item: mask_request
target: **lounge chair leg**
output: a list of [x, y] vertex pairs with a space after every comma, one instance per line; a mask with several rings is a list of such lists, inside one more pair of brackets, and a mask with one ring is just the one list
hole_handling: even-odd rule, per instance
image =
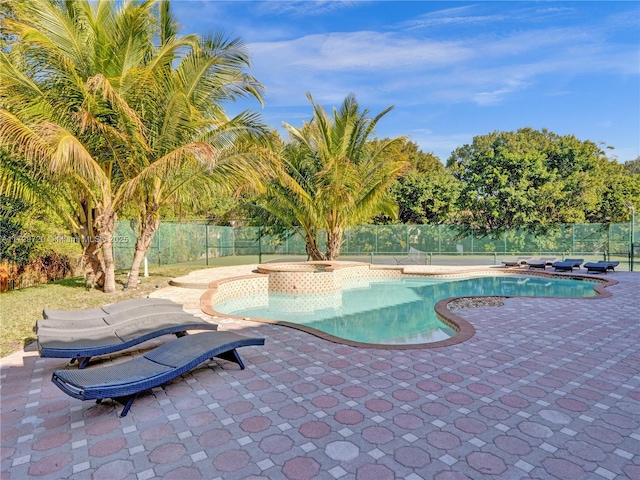
[[83, 369], [88, 365], [91, 358], [92, 357], [86, 357], [82, 358], [78, 358], [77, 360], [79, 364], [78, 367], [78, 369]]
[[228, 351], [216, 356], [218, 358], [236, 363], [240, 366], [241, 369], [245, 369], [245, 367], [239, 355], [235, 349]]
[[129, 411], [132, 405], [136, 399], [138, 395], [138, 393], [137, 393], [130, 396], [113, 398], [116, 400], [116, 401], [124, 405], [124, 408], [120, 415], [120, 417], [125, 417]]

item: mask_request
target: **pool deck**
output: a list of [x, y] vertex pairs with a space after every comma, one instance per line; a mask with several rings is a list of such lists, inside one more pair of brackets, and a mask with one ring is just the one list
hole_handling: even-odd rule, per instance
[[[266, 346], [239, 349], [247, 369], [218, 359], [140, 397], [124, 419], [117, 416], [123, 407], [108, 400], [99, 405], [69, 398], [50, 382], [52, 372], [68, 365], [64, 359], [41, 359], [33, 345], [0, 360], [2, 464], [0, 479], [190, 479], [410, 479], [640, 479], [640, 273], [617, 272], [599, 276], [619, 282], [608, 288], [612, 297], [593, 299], [509, 298], [503, 306], [461, 309], [455, 312], [476, 326], [476, 335], [467, 342], [445, 348], [397, 351], [362, 349], [336, 344], [288, 327], [216, 318], [219, 328], [266, 338]], [[182, 302], [187, 310], [197, 313], [202, 283], [252, 272], [256, 265], [202, 270], [180, 279], [182, 285], [158, 290], [152, 295]], [[140, 348], [92, 363], [120, 362], [140, 352]], [[147, 349], [172, 338], [165, 337], [142, 345]]]

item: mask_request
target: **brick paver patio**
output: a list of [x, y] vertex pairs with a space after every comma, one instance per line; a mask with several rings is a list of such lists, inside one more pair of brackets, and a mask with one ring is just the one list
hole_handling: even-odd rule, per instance
[[[478, 333], [468, 342], [447, 348], [397, 351], [359, 349], [331, 343], [287, 327], [218, 319], [221, 328], [266, 338], [266, 346], [240, 349], [248, 369], [242, 371], [234, 364], [216, 360], [136, 400], [128, 417], [117, 417], [123, 407], [108, 400], [99, 405], [69, 398], [50, 382], [52, 372], [67, 365], [63, 359], [40, 359], [33, 346], [1, 360], [2, 480], [32, 478], [55, 479], [247, 479], [439, 479], [640, 479], [640, 273], [617, 272], [606, 276], [620, 282], [609, 288], [613, 297], [588, 300], [512, 298], [501, 307], [464, 309], [456, 312], [474, 324]], [[202, 290], [169, 288], [157, 293], [182, 301], [193, 310]]]

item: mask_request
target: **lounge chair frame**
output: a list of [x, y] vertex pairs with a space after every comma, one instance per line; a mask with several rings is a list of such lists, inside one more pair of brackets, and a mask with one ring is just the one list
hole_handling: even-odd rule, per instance
[[567, 259], [557, 262], [552, 262], [552, 267], [557, 271], [573, 271], [574, 268], [580, 269], [580, 267], [584, 261], [583, 259]]
[[165, 305], [158, 305], [142, 306], [125, 310], [119, 312], [108, 314], [104, 313], [102, 317], [93, 317], [76, 319], [68, 318], [63, 319], [53, 318], [41, 319], [36, 322], [36, 332], [43, 331], [53, 332], [59, 330], [88, 331], [92, 329], [103, 327], [107, 325], [115, 325], [133, 321], [137, 318], [142, 318], [151, 315], [163, 315], [167, 314], [180, 315], [190, 315], [182, 309], [182, 305], [178, 304], [167, 304]]
[[216, 331], [184, 336], [154, 349], [143, 355], [128, 361], [85, 370], [58, 370], [53, 373], [52, 382], [71, 397], [83, 400], [96, 400], [99, 404], [103, 399], [111, 398], [125, 405], [120, 417], [125, 417], [139, 393], [164, 384], [191, 370], [201, 363], [216, 357], [225, 360], [237, 363], [241, 369], [245, 367], [236, 349], [243, 346], [264, 345], [264, 338], [245, 337], [228, 331]]
[[169, 334], [174, 334], [179, 337], [184, 336], [188, 330], [217, 330], [217, 325], [185, 312], [177, 313], [171, 312], [152, 313], [142, 317], [138, 317], [111, 325], [105, 324], [99, 327], [71, 330], [52, 328], [40, 327], [38, 331], [37, 345], [41, 357], [64, 358], [72, 358], [72, 363], [77, 361], [79, 369], [85, 368], [93, 356], [109, 354], [126, 349], [154, 338]]
[[589, 262], [584, 264], [584, 266], [587, 270], [587, 273], [596, 272], [605, 273], [605, 274], [609, 271], [615, 271], [615, 267], [619, 266], [619, 262], [615, 261], [607, 261], [601, 260], [595, 263]]
[[532, 257], [528, 256], [526, 257], [518, 257], [515, 259], [506, 260], [502, 260], [501, 263], [506, 267], [521, 267], [526, 264], [526, 261], [531, 259]]
[[408, 253], [406, 257], [394, 257], [394, 259], [398, 265], [427, 265], [427, 253], [419, 250], [411, 246]]
[[555, 257], [542, 257], [538, 258], [534, 258], [527, 260], [525, 264], [529, 267], [529, 269], [533, 268], [546, 269], [546, 267], [552, 265], [558, 259]]
[[43, 309], [43, 318], [53, 320], [74, 320], [99, 319], [111, 314], [119, 314], [127, 311], [145, 307], [167, 307], [182, 308], [182, 305], [171, 300], [160, 298], [136, 298], [105, 305], [100, 308], [95, 308], [83, 310], [77, 310], [69, 311], [65, 310], [47, 309]]

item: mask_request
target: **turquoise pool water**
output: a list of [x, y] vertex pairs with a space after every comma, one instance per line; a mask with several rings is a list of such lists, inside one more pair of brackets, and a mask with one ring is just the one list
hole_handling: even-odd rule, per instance
[[221, 313], [278, 320], [307, 326], [347, 340], [377, 344], [406, 344], [429, 343], [447, 339], [455, 335], [455, 331], [440, 321], [435, 314], [434, 307], [439, 300], [450, 297], [483, 295], [494, 296], [589, 297], [596, 296], [593, 282], [569, 279], [517, 276], [498, 276], [455, 280], [447, 279], [415, 278], [391, 279], [357, 279], [343, 282], [343, 290], [334, 293], [312, 294], [295, 294], [273, 293], [245, 296], [215, 304], [212, 308]]

